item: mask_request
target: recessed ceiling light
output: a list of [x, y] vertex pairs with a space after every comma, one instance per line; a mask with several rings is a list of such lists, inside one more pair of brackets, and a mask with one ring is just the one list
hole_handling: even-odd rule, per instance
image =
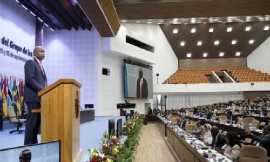
[[209, 28], [209, 32], [213, 32], [214, 30], [214, 28]]
[[180, 46], [185, 46], [185, 42], [183, 41], [181, 41], [180, 44]]
[[147, 21], [147, 24], [152, 24], [152, 21]]
[[208, 55], [209, 54], [205, 52], [204, 54], [203, 52], [203, 57], [207, 57]]
[[140, 23], [140, 20], [137, 20], [136, 23]]
[[245, 29], [245, 31], [250, 31], [251, 30], [251, 26], [247, 26]]
[[174, 29], [173, 30], [173, 34], [177, 34], [178, 33], [178, 29], [176, 28]]
[[172, 22], [174, 23], [172, 24], [177, 24], [178, 22], [178, 18], [174, 18]]
[[269, 30], [270, 27], [269, 26], [265, 26], [264, 28], [264, 32], [265, 31]]
[[196, 23], [196, 18], [191, 18], [191, 23]]
[[196, 28], [192, 28], [191, 31], [191, 33], [195, 33], [196, 32]]
[[227, 32], [231, 32], [232, 31], [232, 27], [227, 27]]
[[237, 40], [232, 40], [231, 44], [234, 45], [237, 43]]
[[214, 41], [214, 45], [219, 45], [220, 41], [219, 43], [219, 40], [215, 40], [217, 41]]
[[199, 46], [203, 45], [202, 44], [202, 41], [198, 41], [197, 44]]
[[249, 44], [253, 44], [254, 43], [254, 39], [250, 39], [252, 40], [249, 40]]
[[125, 19], [121, 20], [121, 22], [128, 22], [126, 21], [128, 20]]
[[187, 57], [189, 58], [193, 55], [191, 53], [187, 53]]
[[221, 57], [225, 56], [224, 55], [224, 52], [220, 52], [219, 55]]
[[235, 56], [240, 56], [241, 55], [241, 51], [240, 53], [239, 51], [235, 53]]

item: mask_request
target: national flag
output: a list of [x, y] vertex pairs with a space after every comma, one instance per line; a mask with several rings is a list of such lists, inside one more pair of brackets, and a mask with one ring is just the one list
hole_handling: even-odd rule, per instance
[[2, 87], [3, 101], [3, 117], [6, 117], [7, 115], [7, 106], [8, 108], [7, 103], [7, 88], [6, 90], [7, 86], [7, 78], [5, 77], [2, 83]]
[[8, 107], [12, 106], [12, 99], [13, 99], [12, 95], [11, 91], [12, 93], [12, 81], [11, 76], [9, 80], [7, 77], [7, 92], [8, 96], [7, 97], [7, 101]]
[[[3, 116], [3, 112], [2, 114], [3, 110], [3, 96], [2, 92], [3, 82], [2, 78], [3, 80], [2, 75], [1, 73], [0, 87], [0, 114], [2, 118]], [[0, 122], [1, 122], [1, 121], [0, 120]]]

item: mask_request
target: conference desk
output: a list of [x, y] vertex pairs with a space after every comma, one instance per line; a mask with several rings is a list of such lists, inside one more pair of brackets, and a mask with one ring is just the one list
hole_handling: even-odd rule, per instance
[[[174, 126], [164, 118], [160, 117], [157, 117], [157, 125], [163, 135], [167, 134], [167, 140], [174, 150], [176, 154], [182, 162], [212, 162], [217, 161], [223, 159], [222, 162], [230, 162], [232, 161], [228, 159], [214, 150], [210, 150], [216, 155], [216, 158], [206, 158], [203, 156], [203, 152], [207, 152], [207, 150], [202, 150], [201, 148], [197, 148], [195, 143], [199, 144], [199, 142], [202, 147], [202, 142], [195, 138], [194, 137], [188, 138], [191, 135], [187, 135], [185, 131], [181, 129], [177, 126]], [[204, 146], [205, 149], [208, 146]]]
[[[245, 132], [246, 129], [242, 128], [244, 127], [239, 127], [235, 125], [237, 124], [232, 125], [230, 124], [226, 124], [220, 123], [217, 121], [213, 121], [203, 118], [196, 117], [192, 116], [185, 116], [185, 118], [193, 121], [204, 120], [206, 124], [207, 123], [213, 126], [217, 126], [218, 128], [228, 132], [231, 131], [238, 133], [241, 137], [242, 140], [243, 138], [247, 137], [246, 133]], [[253, 130], [252, 133], [259, 136], [260, 135], [262, 134], [262, 130], [256, 129], [257, 130]]]
[[90, 121], [94, 120], [95, 118], [95, 110], [93, 109], [89, 109], [91, 110], [81, 110], [80, 113], [80, 124]]

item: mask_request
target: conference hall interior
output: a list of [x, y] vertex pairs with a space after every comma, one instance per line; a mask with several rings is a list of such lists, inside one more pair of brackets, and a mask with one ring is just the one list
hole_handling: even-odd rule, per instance
[[[0, 78], [0, 162], [27, 162], [45, 162], [179, 162], [270, 162], [270, 156], [270, 0], [264, 0], [61, 0], [0, 0]], [[40, 91], [36, 92], [40, 99], [41, 108], [29, 111], [25, 98], [27, 84], [25, 70], [29, 60], [37, 60], [36, 47], [44, 48], [45, 58], [39, 63], [46, 80], [44, 88]], [[38, 143], [24, 145], [26, 124], [32, 113], [40, 117], [40, 128], [38, 132]]]

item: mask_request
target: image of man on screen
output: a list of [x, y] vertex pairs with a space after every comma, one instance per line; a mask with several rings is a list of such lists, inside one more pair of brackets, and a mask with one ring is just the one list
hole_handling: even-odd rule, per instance
[[139, 69], [139, 78], [137, 80], [137, 98], [147, 98], [148, 96], [148, 87], [147, 82], [145, 78], [143, 78], [143, 70], [141, 69]]

